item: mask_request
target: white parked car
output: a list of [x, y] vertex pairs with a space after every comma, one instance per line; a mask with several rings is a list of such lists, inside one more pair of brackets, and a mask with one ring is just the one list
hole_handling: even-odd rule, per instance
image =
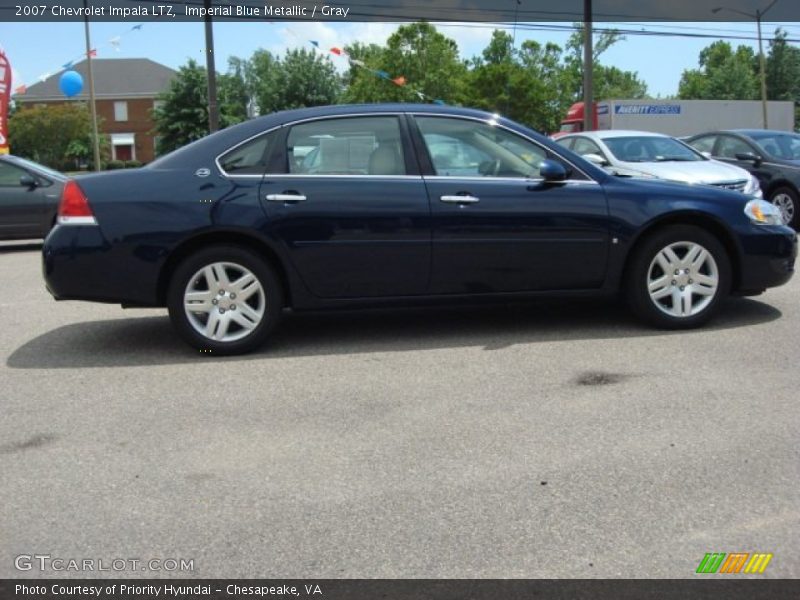
[[660, 179], [683, 183], [711, 185], [736, 190], [748, 195], [762, 197], [758, 180], [746, 170], [736, 166], [713, 160], [677, 139], [659, 133], [622, 130], [603, 130], [564, 135], [555, 140], [560, 144], [616, 175]]

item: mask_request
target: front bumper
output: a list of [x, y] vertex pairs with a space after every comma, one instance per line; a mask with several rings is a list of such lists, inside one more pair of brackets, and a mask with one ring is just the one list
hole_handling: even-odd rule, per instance
[[766, 289], [784, 284], [790, 280], [794, 273], [798, 249], [797, 235], [792, 229], [782, 226], [754, 226], [749, 232], [740, 236], [742, 251], [739, 280], [734, 292], [741, 294], [757, 293]]

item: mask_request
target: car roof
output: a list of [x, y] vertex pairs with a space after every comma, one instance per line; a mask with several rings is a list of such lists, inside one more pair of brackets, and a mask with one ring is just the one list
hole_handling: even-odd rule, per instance
[[776, 134], [775, 135], [785, 134], [783, 135], [796, 135], [792, 132], [780, 130], [760, 129], [727, 129], [725, 130], [716, 130], [708, 131], [696, 134], [690, 137], [696, 137], [708, 135], [723, 134], [735, 134], [747, 136]]
[[29, 159], [9, 154], [0, 155], [0, 160], [8, 162], [22, 168], [35, 170], [41, 176], [51, 179], [65, 180], [69, 178], [67, 175], [56, 170], [40, 164]]
[[642, 137], [665, 138], [670, 138], [671, 136], [659, 133], [635, 130], [596, 130], [592, 131], [587, 131], [577, 132], [561, 135], [554, 140], [557, 142], [563, 140], [576, 138], [582, 136], [587, 137], [594, 140], [601, 141], [609, 139], [629, 137]]

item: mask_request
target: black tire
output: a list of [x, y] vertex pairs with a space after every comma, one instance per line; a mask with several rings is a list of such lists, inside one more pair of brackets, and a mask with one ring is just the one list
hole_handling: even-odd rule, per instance
[[[781, 186], [771, 191], [769, 197], [769, 201], [779, 207], [786, 218], [784, 211], [789, 211], [791, 216], [786, 224], [797, 230], [800, 223], [800, 217], [797, 213], [800, 208], [798, 193], [794, 188], [787, 186]], [[778, 201], [779, 197], [781, 200], [780, 204]]]
[[[657, 327], [667, 329], [687, 329], [701, 326], [710, 320], [717, 311], [720, 303], [729, 294], [731, 283], [731, 266], [730, 259], [723, 245], [714, 235], [699, 227], [690, 225], [675, 225], [658, 230], [647, 237], [636, 247], [628, 265], [624, 284], [626, 297], [631, 308], [638, 317]], [[712, 260], [703, 263], [700, 270], [687, 273], [682, 270], [679, 274], [664, 272], [656, 257], [675, 243], [674, 252], [678, 258], [685, 259], [688, 253], [680, 254], [684, 242], [701, 246], [707, 251]], [[682, 296], [687, 288], [695, 313], [683, 316], [667, 313], [671, 310], [678, 311], [686, 308], [681, 299], [679, 308], [675, 307], [675, 294]], [[666, 279], [662, 289], [668, 295], [660, 300], [652, 299], [649, 288], [651, 274], [655, 283], [662, 278], [662, 272]], [[710, 285], [706, 288], [694, 281], [691, 277], [715, 278], [712, 266], [716, 267], [716, 288]], [[705, 290], [705, 294], [693, 293], [692, 289]], [[695, 304], [695, 297], [700, 300]]]
[[[200, 250], [183, 260], [175, 270], [170, 281], [167, 298], [167, 305], [172, 323], [184, 340], [202, 353], [210, 355], [231, 355], [247, 353], [261, 346], [278, 323], [282, 312], [284, 296], [280, 280], [271, 266], [254, 252], [243, 247], [231, 245], [215, 245]], [[247, 269], [262, 288], [245, 301], [231, 297], [231, 290], [224, 290], [229, 297], [212, 294], [216, 307], [210, 310], [224, 313], [229, 310], [227, 330], [242, 337], [233, 340], [213, 339], [199, 332], [196, 327], [202, 327], [202, 320], [207, 316], [204, 311], [192, 312], [191, 319], [184, 307], [184, 298], [190, 284], [194, 286], [201, 285], [211, 291], [212, 286], [205, 277], [195, 278], [200, 270], [215, 263], [225, 263], [230, 265], [225, 274], [236, 276], [239, 267]], [[231, 320], [232, 313], [238, 309], [240, 316], [243, 312], [242, 302], [254, 303], [261, 313], [260, 320], [252, 320], [256, 324], [251, 332]], [[202, 294], [207, 291], [203, 289], [197, 293]], [[221, 307], [223, 298], [226, 308]]]

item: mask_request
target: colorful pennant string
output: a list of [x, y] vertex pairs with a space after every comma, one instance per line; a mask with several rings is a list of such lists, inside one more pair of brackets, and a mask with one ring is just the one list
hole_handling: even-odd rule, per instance
[[[129, 33], [135, 31], [140, 31], [144, 24], [138, 24], [131, 27], [119, 35], [113, 37], [108, 40], [105, 45], [109, 46], [119, 53], [120, 47], [123, 37]], [[71, 70], [77, 62], [89, 57], [93, 58], [97, 57], [98, 52], [98, 48], [93, 48], [87, 53], [83, 53], [74, 57], [70, 60], [61, 65], [60, 70]], [[16, 87], [14, 91], [15, 95], [24, 95], [27, 91], [28, 85], [22, 84]], [[52, 76], [52, 73], [48, 71], [39, 76], [37, 80], [42, 82]]]

